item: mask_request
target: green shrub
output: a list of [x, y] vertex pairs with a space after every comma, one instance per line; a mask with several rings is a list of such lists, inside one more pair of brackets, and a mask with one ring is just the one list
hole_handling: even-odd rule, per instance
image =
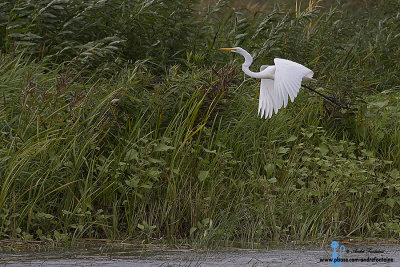
[[[183, 1], [28, 1], [6, 1], [0, 5], [0, 40], [3, 53], [0, 57], [0, 238], [35, 239], [59, 243], [74, 241], [82, 237], [120, 239], [130, 238], [146, 240], [165, 239], [172, 243], [184, 238], [194, 246], [212, 246], [234, 242], [305, 241], [345, 236], [399, 238], [399, 191], [398, 70], [398, 39], [400, 35], [397, 11], [384, 3], [356, 12], [344, 12], [342, 8], [282, 10], [277, 6], [270, 12], [233, 9], [228, 0], [208, 5]], [[259, 119], [256, 115], [258, 80], [243, 80], [239, 63], [243, 59], [219, 52], [214, 48], [240, 45], [255, 54], [254, 68], [272, 61], [273, 57], [285, 57], [302, 63], [313, 69], [318, 80], [317, 89], [355, 105], [347, 112], [333, 108], [302, 89], [295, 101], [268, 120]]]

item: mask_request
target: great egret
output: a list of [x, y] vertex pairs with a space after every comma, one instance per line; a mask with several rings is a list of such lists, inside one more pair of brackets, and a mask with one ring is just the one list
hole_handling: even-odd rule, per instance
[[291, 101], [293, 102], [297, 95], [301, 86], [302, 86], [316, 93], [339, 106], [335, 99], [324, 95], [307, 86], [301, 85], [302, 81], [317, 81], [311, 77], [313, 77], [313, 71], [302, 65], [292, 61], [284, 59], [276, 58], [274, 60], [275, 65], [262, 65], [260, 68], [260, 72], [252, 72], [249, 68], [253, 61], [252, 57], [245, 49], [238, 47], [232, 48], [220, 48], [220, 50], [233, 52], [241, 55], [245, 58], [245, 62], [242, 65], [242, 69], [244, 73], [251, 77], [261, 79], [259, 99], [258, 114], [265, 118], [271, 118], [275, 111], [275, 115], [281, 107], [286, 107], [289, 95]]

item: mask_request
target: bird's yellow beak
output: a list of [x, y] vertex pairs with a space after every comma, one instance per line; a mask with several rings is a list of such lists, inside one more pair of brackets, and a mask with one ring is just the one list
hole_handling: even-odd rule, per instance
[[234, 48], [221, 48], [218, 50], [227, 51], [231, 51], [236, 49]]

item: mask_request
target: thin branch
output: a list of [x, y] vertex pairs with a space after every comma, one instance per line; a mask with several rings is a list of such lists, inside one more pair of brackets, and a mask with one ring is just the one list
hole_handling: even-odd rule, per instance
[[327, 96], [321, 93], [310, 87], [306, 86], [302, 84], [301, 86], [310, 90], [319, 95], [327, 100], [343, 109], [351, 109], [348, 107], [346, 107], [342, 105], [342, 104], [338, 102], [338, 100], [332, 97]]

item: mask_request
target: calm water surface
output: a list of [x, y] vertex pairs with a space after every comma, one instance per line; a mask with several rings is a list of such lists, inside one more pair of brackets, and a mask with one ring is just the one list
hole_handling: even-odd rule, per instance
[[[205, 252], [190, 250], [159, 250], [121, 249], [116, 250], [108, 249], [61, 250], [44, 252], [0, 253], [0, 266], [331, 266], [331, 262], [321, 262], [321, 259], [331, 259], [333, 250], [328, 246], [325, 248], [299, 247], [287, 249], [251, 250], [237, 250]], [[345, 246], [347, 251], [342, 254], [344, 259], [353, 260], [361, 260], [357, 262], [344, 262], [340, 267], [351, 266], [400, 266], [400, 246], [350, 246]], [[380, 260], [385, 262], [371, 262], [371, 259]], [[392, 258], [393, 262], [387, 262], [391, 260]], [[369, 258], [370, 262], [366, 262]]]

